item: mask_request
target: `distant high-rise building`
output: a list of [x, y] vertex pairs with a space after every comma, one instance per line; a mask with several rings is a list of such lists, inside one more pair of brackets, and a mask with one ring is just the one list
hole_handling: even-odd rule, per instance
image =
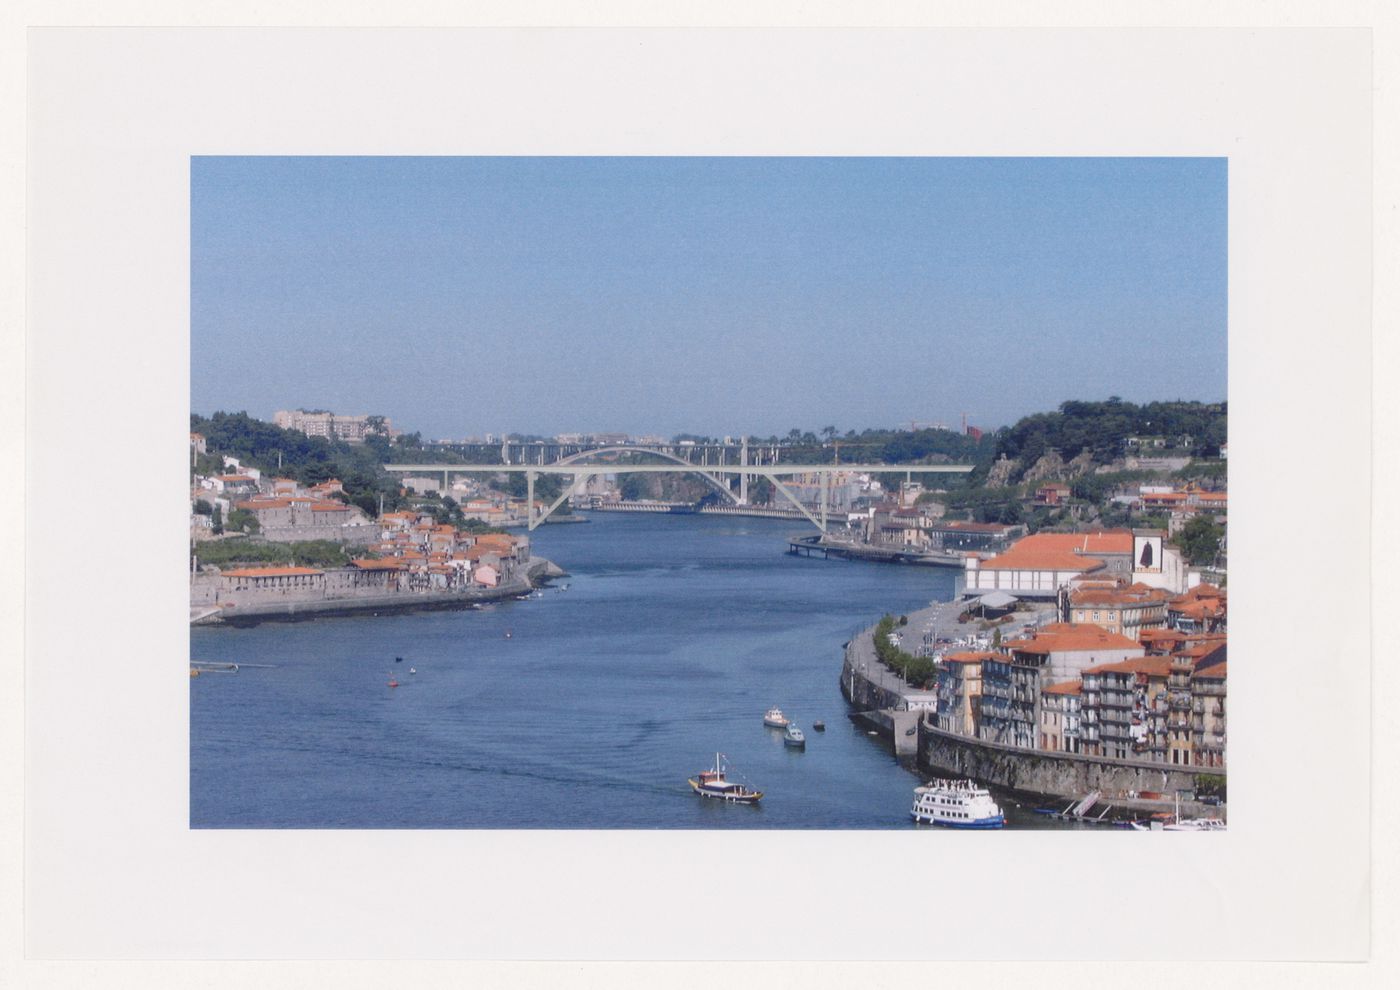
[[302, 432], [309, 436], [318, 436], [353, 443], [360, 443], [379, 428], [386, 437], [396, 435], [388, 418], [366, 415], [338, 415], [328, 411], [280, 410], [274, 414], [274, 423], [281, 428]]

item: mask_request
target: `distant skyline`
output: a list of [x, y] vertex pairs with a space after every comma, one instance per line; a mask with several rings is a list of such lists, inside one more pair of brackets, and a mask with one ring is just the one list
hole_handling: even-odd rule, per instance
[[344, 414], [381, 414], [429, 439], [493, 433], [776, 434], [834, 426], [840, 431], [936, 422], [993, 428], [1072, 399], [1226, 399], [1227, 160], [1223, 159], [711, 158], [319, 158], [199, 157], [191, 165], [192, 409], [242, 411], [269, 420], [276, 409], [325, 408]]

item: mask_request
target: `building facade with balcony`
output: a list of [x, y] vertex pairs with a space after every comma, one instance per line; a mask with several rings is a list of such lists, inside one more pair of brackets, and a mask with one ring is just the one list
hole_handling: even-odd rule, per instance
[[1081, 683], [1076, 680], [1047, 685], [1042, 689], [1041, 704], [1041, 732], [1040, 749], [1052, 752], [1081, 753]]
[[1091, 624], [1138, 641], [1143, 631], [1159, 629], [1166, 625], [1168, 594], [1163, 590], [1140, 584], [1127, 586], [1072, 588], [1069, 592], [1069, 621], [1078, 624]]
[[1194, 765], [1209, 768], [1225, 767], [1226, 719], [1226, 682], [1227, 664], [1222, 662], [1193, 672], [1190, 680], [1192, 695], [1192, 761]]
[[982, 666], [987, 660], [1005, 660], [1004, 654], [977, 651], [946, 654], [939, 663], [936, 682], [937, 706], [936, 724], [941, 730], [971, 737], [978, 737], [982, 691]]
[[1040, 686], [1041, 670], [1040, 666], [1021, 663], [1009, 656], [1001, 656], [995, 659], [986, 659], [982, 665], [982, 694], [977, 738], [1000, 744], [1035, 749], [1039, 737], [1040, 715]]

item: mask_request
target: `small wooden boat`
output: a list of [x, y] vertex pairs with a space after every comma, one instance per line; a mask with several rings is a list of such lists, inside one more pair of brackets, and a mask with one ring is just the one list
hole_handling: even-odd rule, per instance
[[730, 803], [747, 804], [756, 804], [763, 796], [763, 792], [750, 789], [743, 784], [727, 781], [722, 754], [716, 753], [714, 769], [701, 770], [695, 778], [689, 778], [688, 782], [694, 792], [702, 797], [720, 800]]
[[812, 727], [815, 731], [824, 732], [826, 727], [824, 721], [818, 720], [813, 722]]

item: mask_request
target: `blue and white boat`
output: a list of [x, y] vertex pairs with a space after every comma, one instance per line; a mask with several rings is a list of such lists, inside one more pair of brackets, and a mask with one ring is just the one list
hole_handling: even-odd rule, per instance
[[988, 791], [971, 780], [945, 780], [917, 787], [911, 814], [915, 822], [953, 828], [984, 829], [1002, 828], [1005, 823], [1005, 817], [1001, 809], [995, 804]]
[[805, 737], [801, 729], [793, 722], [789, 722], [786, 728], [783, 741], [786, 746], [801, 749], [805, 749]]

